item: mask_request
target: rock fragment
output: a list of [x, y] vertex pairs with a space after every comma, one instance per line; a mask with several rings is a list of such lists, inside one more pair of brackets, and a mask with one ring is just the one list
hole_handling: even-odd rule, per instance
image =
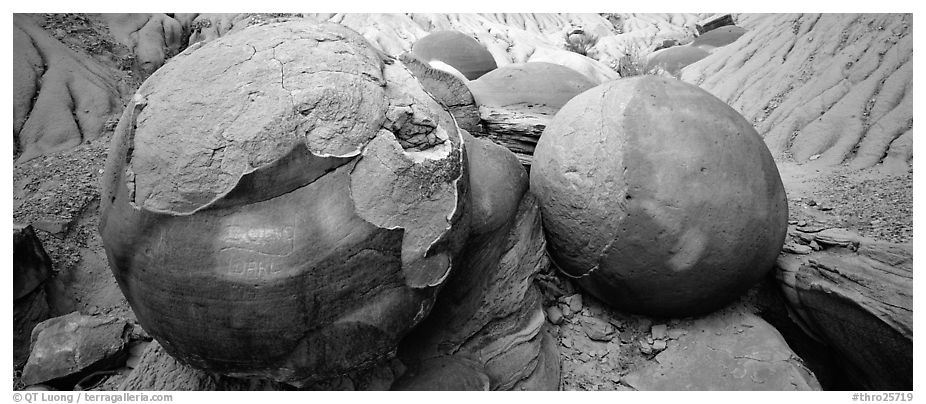
[[583, 317], [582, 322], [583, 330], [588, 337], [592, 340], [597, 341], [607, 342], [613, 339], [615, 331], [612, 325], [593, 317]]
[[656, 340], [653, 347], [641, 344], [641, 351], [648, 353], [658, 352], [658, 348], [665, 347], [652, 361], [623, 377], [622, 382], [638, 390], [742, 390], [746, 391], [767, 390], [819, 390], [820, 386], [813, 374], [791, 350], [776, 329], [741, 306], [733, 305], [703, 317], [695, 319], [690, 326], [692, 332], [679, 338], [677, 346], [666, 344], [664, 340]]
[[555, 306], [551, 306], [546, 309], [547, 320], [554, 325], [558, 325], [562, 324], [563, 320], [563, 313], [559, 308]]
[[660, 340], [665, 339], [667, 335], [667, 328], [666, 324], [656, 324], [651, 327], [651, 334], [653, 339]]
[[86, 316], [75, 312], [67, 315], [47, 320], [41, 323], [33, 330], [32, 351], [23, 372], [22, 382], [27, 385], [43, 383], [61, 386], [74, 385], [82, 376], [92, 372], [114, 368], [125, 361], [124, 353], [131, 327], [126, 321], [114, 317], [96, 316]]

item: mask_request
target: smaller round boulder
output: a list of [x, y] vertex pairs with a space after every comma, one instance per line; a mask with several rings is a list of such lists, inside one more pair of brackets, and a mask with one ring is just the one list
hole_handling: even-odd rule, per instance
[[535, 150], [530, 187], [540, 202], [549, 251], [561, 270], [592, 295], [622, 310], [660, 316], [682, 316], [709, 312], [729, 302], [758, 281], [770, 269], [781, 248], [787, 227], [787, 200], [775, 162], [760, 136], [744, 118], [722, 101], [698, 87], [676, 80], [651, 75], [608, 82], [577, 96], [564, 106], [545, 130]]
[[577, 71], [562, 65], [544, 62], [530, 62], [506, 65], [487, 74], [479, 79], [466, 83], [473, 95], [478, 105], [500, 107], [523, 103], [537, 105], [544, 105], [558, 109], [575, 96], [593, 87], [598, 84]]
[[486, 73], [497, 68], [497, 64], [489, 51], [472, 37], [457, 31], [436, 31], [418, 40], [412, 47], [412, 52], [424, 60], [430, 62], [435, 60], [440, 61], [452, 67], [463, 74], [468, 80], [474, 80]]
[[699, 47], [687, 46], [678, 46], [662, 49], [651, 54], [647, 59], [646, 70], [650, 71], [658, 67], [661, 68], [671, 75], [676, 75], [681, 69], [710, 55], [710, 53]]

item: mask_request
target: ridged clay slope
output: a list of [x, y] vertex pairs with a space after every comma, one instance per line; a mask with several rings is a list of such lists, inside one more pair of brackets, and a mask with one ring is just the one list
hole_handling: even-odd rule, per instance
[[739, 23], [749, 31], [735, 42], [717, 50], [710, 56], [683, 69], [681, 79], [696, 84], [728, 103], [754, 125], [773, 153], [780, 157], [792, 157], [796, 162], [814, 165], [836, 165], [844, 163], [859, 169], [878, 165], [887, 172], [904, 173], [908, 170], [912, 155], [912, 65], [913, 49], [912, 18], [910, 14], [784, 14], [780, 15], [742, 15]]

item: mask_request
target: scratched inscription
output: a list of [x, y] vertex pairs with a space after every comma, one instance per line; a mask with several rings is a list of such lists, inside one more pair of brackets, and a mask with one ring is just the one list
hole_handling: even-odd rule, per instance
[[220, 240], [223, 249], [230, 248], [234, 248], [263, 254], [279, 256], [285, 256], [292, 253], [294, 240], [294, 226], [289, 225], [279, 226], [251, 226], [231, 225], [223, 228]]
[[246, 258], [240, 257], [237, 259], [229, 259], [227, 267], [227, 274], [240, 278], [257, 280], [264, 279], [280, 274], [283, 268], [274, 258], [254, 257]]
[[294, 251], [295, 225], [246, 225], [236, 224], [223, 227], [219, 241], [221, 246], [223, 269], [226, 275], [245, 280], [266, 280], [280, 275], [285, 270], [284, 259]]

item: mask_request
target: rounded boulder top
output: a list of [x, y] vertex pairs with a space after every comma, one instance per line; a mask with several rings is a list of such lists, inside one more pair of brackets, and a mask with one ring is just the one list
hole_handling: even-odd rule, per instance
[[678, 74], [681, 69], [710, 55], [710, 53], [703, 49], [689, 45], [678, 46], [662, 49], [651, 54], [647, 59], [646, 70], [650, 71], [658, 67], [663, 69], [668, 73], [672, 75]]
[[428, 62], [437, 60], [451, 66], [461, 73], [469, 80], [474, 80], [497, 68], [497, 64], [491, 54], [486, 48], [473, 38], [460, 32], [451, 30], [433, 32], [415, 42], [412, 48], [413, 53]]
[[680, 81], [656, 76], [644, 76], [605, 83], [574, 98], [561, 109], [538, 141], [530, 176], [531, 188], [540, 202], [551, 256], [565, 274], [574, 278], [582, 288], [603, 301], [627, 311], [662, 316], [678, 316], [705, 313], [733, 300], [767, 273], [781, 249], [787, 226], [787, 200], [777, 167], [764, 142], [749, 123], [725, 103], [700, 88]]
[[582, 74], [568, 67], [546, 62], [528, 62], [524, 63], [506, 65], [483, 76], [479, 79], [467, 83], [478, 105], [500, 107], [516, 104], [525, 104], [544, 105], [558, 109], [575, 96], [593, 87], [597, 84]]

